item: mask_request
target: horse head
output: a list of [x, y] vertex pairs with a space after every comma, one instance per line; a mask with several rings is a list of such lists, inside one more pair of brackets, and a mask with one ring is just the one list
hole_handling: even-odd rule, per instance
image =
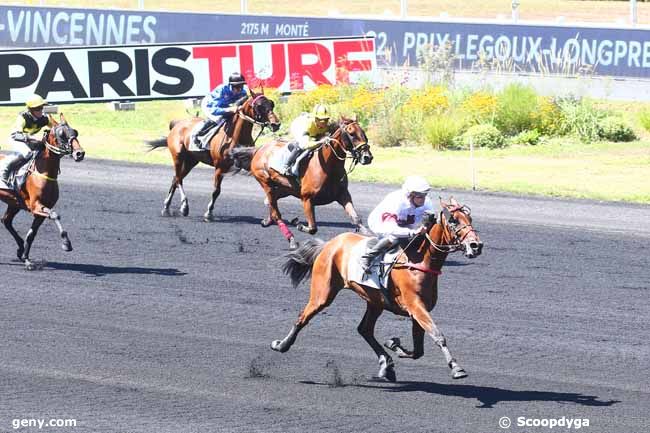
[[251, 90], [250, 94], [244, 103], [241, 110], [242, 113], [252, 119], [253, 123], [256, 123], [263, 127], [269, 126], [274, 133], [280, 128], [281, 123], [278, 117], [274, 112], [274, 102], [266, 97], [263, 93], [256, 93]]
[[337, 129], [332, 135], [332, 138], [340, 142], [344, 150], [352, 155], [354, 163], [360, 163], [365, 166], [372, 162], [373, 156], [370, 150], [370, 146], [365, 132], [356, 119], [341, 116]]
[[79, 162], [83, 160], [85, 156], [85, 152], [78, 142], [78, 131], [70, 126], [62, 114], [60, 116], [60, 121], [58, 122], [50, 115], [53, 126], [46, 134], [44, 141], [46, 148], [51, 152], [58, 155], [71, 155], [76, 162]]
[[448, 203], [440, 199], [442, 210], [440, 214], [440, 218], [444, 233], [451, 251], [464, 250], [464, 255], [468, 258], [474, 258], [480, 255], [482, 251], [483, 245], [476, 231], [472, 226], [471, 209], [466, 206], [459, 203], [452, 197]]

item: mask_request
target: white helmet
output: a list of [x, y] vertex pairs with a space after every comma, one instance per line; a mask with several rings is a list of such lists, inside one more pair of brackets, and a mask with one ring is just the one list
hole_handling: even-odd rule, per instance
[[402, 188], [406, 195], [413, 193], [425, 194], [429, 192], [431, 188], [428, 182], [423, 177], [419, 176], [408, 176], [405, 180], [403, 184]]

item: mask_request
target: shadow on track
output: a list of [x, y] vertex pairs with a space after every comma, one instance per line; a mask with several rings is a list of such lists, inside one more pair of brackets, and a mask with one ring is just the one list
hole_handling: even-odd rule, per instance
[[46, 262], [43, 267], [52, 269], [74, 271], [93, 276], [103, 276], [111, 274], [133, 274], [150, 275], [173, 276], [180, 276], [187, 275], [187, 272], [182, 272], [175, 268], [148, 268], [128, 266], [124, 267], [112, 266], [107, 266], [92, 264], [70, 263]]
[[[585, 406], [612, 406], [621, 400], [612, 400], [602, 401], [596, 396], [573, 393], [568, 393], [545, 391], [535, 391], [525, 390], [519, 391], [490, 387], [467, 385], [444, 384], [425, 382], [398, 382], [394, 384], [387, 384], [382, 380], [372, 381], [377, 385], [363, 385], [358, 383], [345, 385], [360, 388], [379, 389], [391, 392], [422, 392], [447, 396], [461, 397], [471, 399], [477, 399], [480, 403], [476, 408], [493, 408], [498, 402], [526, 402], [535, 401], [569, 403], [573, 403]], [[300, 383], [311, 384], [318, 384], [314, 382], [303, 381]]]

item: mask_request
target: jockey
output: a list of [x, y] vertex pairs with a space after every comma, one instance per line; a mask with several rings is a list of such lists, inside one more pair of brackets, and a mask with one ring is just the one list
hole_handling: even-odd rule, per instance
[[223, 118], [229, 119], [236, 113], [238, 106], [236, 103], [241, 99], [247, 97], [248, 91], [244, 77], [238, 72], [234, 72], [229, 77], [228, 82], [218, 86], [208, 95], [202, 100], [202, 110], [207, 119], [200, 131], [196, 135], [197, 138], [202, 136], [210, 130], [211, 128], [220, 123]]
[[425, 213], [433, 211], [433, 205], [427, 194], [431, 188], [428, 182], [420, 176], [409, 176], [405, 180], [401, 189], [390, 193], [378, 204], [368, 217], [369, 228], [378, 235], [379, 241], [373, 245], [369, 243], [361, 262], [363, 268], [367, 271], [370, 267], [375, 258], [399, 243], [400, 239], [412, 238], [426, 231], [426, 227], [421, 224]]
[[298, 176], [298, 167], [292, 167], [300, 154], [306, 150], [311, 150], [316, 148], [322, 144], [321, 139], [325, 137], [330, 131], [331, 125], [329, 121], [330, 117], [328, 106], [321, 104], [317, 104], [313, 109], [312, 113], [304, 113], [297, 117], [292, 123], [290, 127], [290, 133], [294, 140], [290, 145], [291, 152], [284, 168], [284, 175], [292, 174]]
[[8, 184], [10, 174], [14, 171], [18, 169], [32, 157], [32, 151], [39, 149], [43, 145], [42, 138], [34, 136], [45, 127], [53, 127], [54, 125], [50, 117], [43, 114], [43, 107], [48, 103], [40, 96], [34, 93], [26, 102], [27, 109], [19, 114], [14, 128], [11, 134], [12, 149], [15, 153], [5, 159], [5, 164], [0, 175], [0, 180]]

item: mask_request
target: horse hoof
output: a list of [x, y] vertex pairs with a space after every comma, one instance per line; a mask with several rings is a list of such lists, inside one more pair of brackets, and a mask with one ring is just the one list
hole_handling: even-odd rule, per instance
[[189, 214], [189, 206], [183, 206], [180, 208], [180, 212], [183, 217], [187, 217]]
[[387, 381], [392, 382], [396, 382], [396, 373], [393, 366], [391, 365], [384, 368], [381, 368], [379, 372], [378, 377]]
[[63, 250], [64, 251], [69, 252], [73, 250], [72, 246], [70, 242], [63, 242], [61, 246]]
[[170, 210], [168, 208], [164, 208], [163, 210], [162, 208], [161, 215], [163, 217], [170, 217], [172, 216]]
[[261, 226], [264, 227], [268, 227], [273, 224], [273, 221], [269, 218], [267, 219], [262, 219], [261, 222]]
[[300, 218], [296, 217], [290, 221], [289, 224], [295, 227], [298, 227], [302, 225], [299, 223], [299, 219]]
[[452, 378], [455, 379], [461, 379], [467, 377], [468, 375], [464, 369], [459, 366], [457, 366], [452, 369]]
[[286, 347], [286, 348], [282, 346], [282, 341], [280, 340], [274, 340], [271, 344], [271, 349], [275, 351], [283, 353], [287, 351], [288, 349], [288, 347]]
[[27, 271], [31, 271], [36, 269], [36, 267], [34, 264], [34, 263], [27, 259], [26, 261], [25, 259], [25, 268]]
[[292, 237], [289, 242], [289, 250], [296, 250], [299, 246], [298, 242]]
[[20, 261], [24, 262], [26, 260], [23, 257], [24, 249], [21, 249], [17, 250], [17, 257]]
[[211, 214], [206, 213], [205, 215], [204, 213], [203, 221], [206, 222], [213, 222], [214, 220], [214, 216]]

